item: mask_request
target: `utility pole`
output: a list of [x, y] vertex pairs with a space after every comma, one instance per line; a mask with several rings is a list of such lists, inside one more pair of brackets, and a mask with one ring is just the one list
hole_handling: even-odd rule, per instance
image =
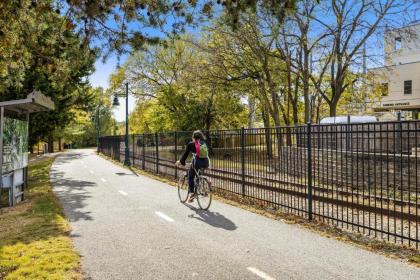
[[128, 109], [128, 82], [125, 83], [126, 103], [126, 113], [125, 132], [125, 156], [124, 165], [128, 166], [132, 165], [130, 164], [129, 147], [129, 137], [128, 116], [129, 116]]
[[129, 129], [128, 124], [129, 120], [128, 105], [128, 97], [129, 91], [128, 86], [128, 82], [125, 82], [125, 93], [115, 93], [115, 94], [112, 106], [120, 106], [119, 102], [118, 97], [125, 97], [126, 101], [126, 106], [125, 125], [125, 154], [124, 165], [129, 166], [131, 165], [130, 160], [129, 141]]
[[98, 154], [100, 150], [99, 146], [101, 144], [99, 143], [100, 133], [100, 122], [99, 118], [100, 114], [100, 104], [98, 104], [97, 109], [96, 116], [96, 120], [97, 136], [97, 150]]

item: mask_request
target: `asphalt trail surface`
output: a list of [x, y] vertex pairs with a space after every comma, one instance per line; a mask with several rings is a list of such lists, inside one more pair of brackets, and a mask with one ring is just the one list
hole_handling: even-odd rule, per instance
[[82, 268], [87, 279], [263, 279], [267, 280], [278, 279], [420, 279], [420, 269], [396, 260], [390, 259], [338, 241], [320, 236], [305, 229], [270, 219], [214, 200], [209, 211], [200, 211], [195, 202], [188, 207], [179, 202], [176, 188], [144, 176], [139, 176], [96, 155], [93, 150], [75, 150], [61, 155], [55, 160], [50, 176], [54, 186], [54, 191], [60, 200], [72, 227], [72, 237], [76, 248], [82, 256]]

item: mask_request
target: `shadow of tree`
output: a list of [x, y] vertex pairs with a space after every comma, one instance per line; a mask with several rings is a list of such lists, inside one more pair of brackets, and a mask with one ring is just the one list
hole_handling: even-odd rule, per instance
[[69, 153], [64, 153], [57, 156], [55, 161], [54, 163], [55, 165], [60, 164], [70, 163], [72, 161], [76, 159], [81, 159], [87, 157], [88, 155], [80, 153], [71, 152]]
[[206, 223], [212, 226], [218, 228], [220, 228], [231, 231], [238, 229], [234, 222], [227, 218], [223, 215], [217, 212], [206, 211], [198, 208], [193, 207], [192, 205], [186, 204], [185, 205], [195, 212], [187, 217], [193, 218]]
[[89, 188], [97, 186], [95, 182], [80, 180], [65, 175], [58, 167], [72, 161], [77, 158], [79, 158], [84, 155], [67, 153], [60, 156], [56, 159], [53, 167], [50, 172], [50, 180], [53, 186], [54, 192], [61, 202], [67, 217], [70, 221], [87, 220], [92, 220], [92, 218], [89, 211], [82, 211], [86, 205], [85, 200], [91, 197]]
[[131, 176], [134, 174], [130, 174], [122, 172], [116, 172], [115, 174], [119, 176]]

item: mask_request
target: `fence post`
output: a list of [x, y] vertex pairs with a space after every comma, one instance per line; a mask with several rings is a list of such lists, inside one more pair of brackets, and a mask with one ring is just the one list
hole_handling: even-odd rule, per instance
[[240, 141], [241, 149], [240, 153], [241, 161], [241, 176], [242, 192], [242, 196], [245, 196], [245, 131], [243, 126], [241, 129]]
[[[395, 145], [394, 152], [402, 153], [403, 152], [403, 148], [402, 129], [402, 115], [401, 111], [398, 111], [397, 115], [398, 123], [398, 136], [395, 143], [393, 144]], [[396, 129], [394, 124], [394, 130]]]
[[312, 219], [312, 162], [311, 143], [311, 122], [307, 123], [307, 169], [308, 199], [308, 220], [311, 221]]
[[135, 140], [135, 136], [133, 133], [132, 137], [133, 147], [133, 151], [132, 162], [133, 160], [132, 165], [134, 168], [135, 166], [135, 146], [136, 148]]
[[146, 145], [146, 141], [145, 134], [141, 135], [143, 136], [143, 144], [142, 151], [143, 155], [142, 164], [142, 169], [145, 170], [145, 166], [146, 167], [145, 165], [146, 155], [145, 156], [146, 148], [145, 150]]
[[118, 140], [118, 162], [121, 162], [121, 144], [122, 136], [120, 136]]
[[157, 132], [155, 134], [156, 153], [156, 172], [158, 175], [159, 171], [159, 136]]
[[[175, 162], [177, 161], [178, 153], [177, 145], [178, 139], [178, 135], [176, 130], [175, 132], [174, 139], [175, 143], [174, 148], [174, 154]], [[178, 168], [175, 164], [175, 179], [179, 178], [178, 177]]]

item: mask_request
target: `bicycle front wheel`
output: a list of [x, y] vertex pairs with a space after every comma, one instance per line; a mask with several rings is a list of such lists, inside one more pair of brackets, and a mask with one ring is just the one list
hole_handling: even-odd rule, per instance
[[178, 186], [178, 193], [179, 199], [181, 203], [185, 203], [186, 202], [188, 198], [189, 190], [187, 180], [186, 181], [187, 176], [183, 175], [185, 176], [180, 177], [178, 181], [177, 188]]
[[211, 184], [207, 178], [201, 178], [200, 181], [199, 185], [197, 189], [197, 199], [199, 207], [203, 210], [208, 210], [210, 206], [212, 201]]

